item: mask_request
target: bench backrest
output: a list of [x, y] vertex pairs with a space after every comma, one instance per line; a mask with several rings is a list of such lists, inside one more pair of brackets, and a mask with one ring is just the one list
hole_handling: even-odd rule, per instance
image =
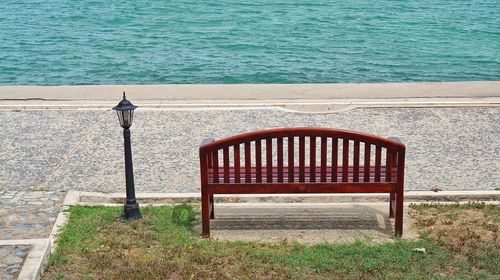
[[319, 128], [284, 128], [260, 131], [243, 134], [215, 141], [200, 147], [200, 160], [202, 176], [206, 178], [210, 175], [213, 183], [286, 183], [345, 182], [398, 182], [403, 180], [404, 168], [405, 146], [399, 142], [372, 135], [350, 131]]

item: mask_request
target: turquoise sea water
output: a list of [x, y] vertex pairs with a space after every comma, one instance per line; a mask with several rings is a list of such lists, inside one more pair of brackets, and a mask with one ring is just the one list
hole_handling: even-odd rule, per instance
[[380, 0], [325, 1], [315, 0], [207, 0], [203, 1], [131, 0], [1, 0], [0, 5], [0, 85], [132, 84], [195, 83], [317, 83], [500, 80], [500, 0], [420, 0], [416, 1]]

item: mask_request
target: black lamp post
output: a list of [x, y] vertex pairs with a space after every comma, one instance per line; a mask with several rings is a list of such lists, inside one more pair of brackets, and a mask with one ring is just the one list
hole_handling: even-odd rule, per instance
[[135, 194], [135, 190], [133, 173], [132, 156], [130, 136], [130, 131], [129, 129], [132, 124], [133, 118], [133, 112], [138, 107], [134, 105], [126, 99], [125, 92], [123, 92], [123, 99], [117, 106], [113, 107], [113, 110], [116, 110], [120, 124], [123, 128], [125, 157], [126, 188], [126, 201], [124, 205], [124, 215], [127, 220], [137, 220], [142, 218], [139, 208], [139, 205], [136, 200]]

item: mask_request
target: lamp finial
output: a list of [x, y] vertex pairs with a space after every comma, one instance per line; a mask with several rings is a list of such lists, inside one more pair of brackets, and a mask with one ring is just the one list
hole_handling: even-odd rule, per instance
[[123, 99], [126, 99], [125, 91], [123, 91]]

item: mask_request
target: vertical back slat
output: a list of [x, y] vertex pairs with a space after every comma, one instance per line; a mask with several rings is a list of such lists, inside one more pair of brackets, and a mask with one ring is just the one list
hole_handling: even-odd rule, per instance
[[360, 149], [360, 145], [359, 141], [354, 141], [353, 167], [353, 182], [359, 182], [359, 167]]
[[277, 177], [278, 182], [283, 182], [283, 139], [284, 138], [280, 137], [278, 138], [277, 139], [277, 161], [278, 179]]
[[316, 138], [317, 137], [314, 136], [310, 137], [310, 181], [311, 182], [316, 182]]
[[261, 141], [260, 139], [255, 141], [256, 169], [256, 181], [257, 183], [261, 183], [262, 181], [262, 148]]
[[332, 141], [332, 176], [331, 181], [333, 182], [337, 182], [338, 161], [338, 138], [333, 138]]
[[392, 161], [391, 159], [392, 166], [391, 171], [392, 169], [393, 173], [396, 173], [396, 177], [390, 179], [397, 179], [397, 175], [399, 167], [398, 158], [398, 153], [397, 151], [393, 151], [392, 154]]
[[294, 182], [294, 141], [294, 137], [288, 137], [288, 182]]
[[251, 183], [251, 143], [249, 142], [245, 142], [244, 148], [245, 150], [245, 182], [247, 183]]
[[300, 136], [299, 139], [299, 182], [305, 182], [305, 138], [304, 136]]
[[371, 152], [371, 144], [366, 142], [365, 143], [364, 164], [364, 182], [369, 182], [370, 180], [370, 170]]
[[320, 181], [322, 182], [326, 182], [326, 178], [327, 162], [327, 138], [325, 137], [321, 137], [321, 176]]
[[347, 139], [343, 139], [343, 151], [342, 170], [342, 182], [346, 182], [348, 181], [348, 177], [349, 159], [349, 140]]
[[375, 182], [380, 182], [381, 176], [381, 151], [382, 147], [377, 145], [376, 147], [375, 160]]
[[212, 153], [208, 153], [208, 162], [207, 166], [210, 170], [211, 167], [212, 169], [213, 163]]
[[219, 183], [219, 172], [218, 155], [218, 150], [214, 150], [212, 154], [212, 161], [213, 177], [214, 183]]
[[230, 163], [229, 156], [229, 147], [224, 147], [223, 150], [223, 161], [224, 179], [224, 183], [229, 183], [229, 161]]
[[272, 171], [273, 167], [272, 146], [272, 138], [266, 138], [266, 166], [267, 174], [266, 178], [268, 183], [272, 183], [273, 179], [273, 176]]
[[386, 182], [391, 182], [392, 180], [392, 164], [393, 156], [391, 151], [388, 147], [386, 150], [386, 167], [385, 176]]
[[235, 145], [234, 146], [234, 162], [235, 182], [237, 183], [241, 183], [240, 168], [240, 146], [241, 145], [237, 144]]

